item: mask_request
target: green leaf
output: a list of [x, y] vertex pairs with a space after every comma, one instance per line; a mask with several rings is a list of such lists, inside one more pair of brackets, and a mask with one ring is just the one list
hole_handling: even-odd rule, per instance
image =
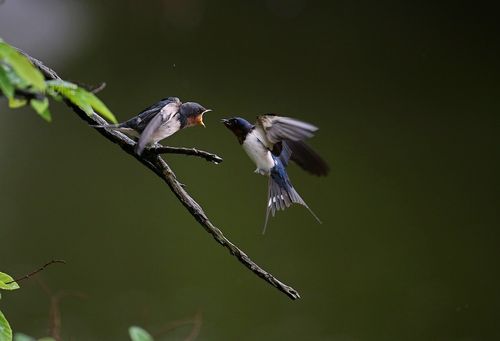
[[36, 339], [27, 335], [20, 333], [16, 333], [15, 332], [13, 341], [36, 341]]
[[148, 332], [141, 328], [136, 326], [133, 326], [129, 328], [129, 334], [132, 341], [153, 341], [152, 337]]
[[[0, 272], [0, 289], [9, 290], [15, 290], [20, 288], [18, 284], [15, 282], [12, 282], [13, 281], [13, 278], [10, 276], [2, 272]], [[8, 284], [6, 284], [10, 282], [11, 282], [13, 283]]]
[[12, 68], [19, 77], [25, 80], [38, 91], [43, 92], [45, 91], [46, 86], [44, 78], [41, 72], [23, 55], [14, 48], [8, 44], [0, 40], [0, 63], [5, 63], [11, 66]]
[[3, 94], [8, 98], [12, 98], [14, 95], [14, 90], [15, 90], [14, 86], [9, 79], [7, 72], [3, 67], [0, 67], [0, 89]]
[[60, 94], [77, 106], [89, 116], [93, 116], [94, 110], [99, 113], [104, 117], [114, 123], [117, 123], [116, 118], [103, 102], [96, 96], [92, 93], [72, 83], [61, 80], [52, 80], [46, 82], [48, 87], [48, 93], [53, 96], [53, 92], [56, 92]]
[[12, 330], [8, 322], [2, 312], [0, 310], [0, 341], [12, 341]]
[[25, 90], [30, 86], [29, 82], [22, 78], [17, 75], [10, 65], [4, 64], [0, 64], [0, 68], [4, 71], [8, 79], [13, 86], [17, 89], [21, 89]]
[[78, 88], [78, 91], [80, 91], [85, 101], [91, 105], [94, 110], [113, 123], [119, 123], [114, 115], [100, 99], [94, 94], [82, 88]]
[[44, 100], [40, 100], [34, 99], [30, 101], [30, 104], [39, 115], [48, 122], [51, 122], [51, 115], [49, 109], [48, 111], [49, 102], [47, 98], [42, 99]]
[[50, 80], [46, 82], [47, 86], [60, 92], [63, 91], [65, 90], [63, 89], [70, 89], [75, 90], [79, 87], [77, 85], [67, 81], [65, 81], [61, 79], [56, 79], [54, 80]]
[[10, 108], [19, 108], [24, 106], [27, 104], [27, 100], [25, 99], [20, 99], [13, 97], [11, 98], [9, 98], [8, 103]]
[[54, 100], [59, 101], [59, 102], [63, 100], [63, 98], [58, 92], [53, 89], [49, 87], [48, 86], [46, 93], [47, 95], [52, 97]]

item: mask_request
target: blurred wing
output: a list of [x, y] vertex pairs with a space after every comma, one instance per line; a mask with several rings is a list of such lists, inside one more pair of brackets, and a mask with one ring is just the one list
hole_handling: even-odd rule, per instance
[[271, 150], [276, 157], [282, 155], [283, 145], [287, 145], [291, 153], [290, 159], [295, 162], [303, 169], [312, 174], [320, 176], [328, 175], [329, 167], [325, 161], [310, 147], [302, 140], [312, 137], [318, 129], [317, 127], [308, 123], [291, 118], [272, 115], [262, 115], [257, 118], [257, 126], [264, 136], [265, 144]]
[[136, 116], [125, 122], [122, 125], [126, 127], [131, 128], [141, 133], [153, 119], [156, 115], [162, 111], [165, 106], [173, 103], [180, 107], [181, 103], [178, 97], [170, 97], [160, 101], [145, 109], [140, 113]]
[[303, 141], [294, 141], [288, 140], [281, 143], [275, 144], [275, 145], [272, 151], [274, 155], [278, 156], [282, 154], [282, 145], [286, 145], [291, 152], [291, 157], [289, 158], [306, 171], [314, 175], [321, 176], [326, 176], [329, 172], [330, 169], [328, 165], [319, 154], [318, 154], [308, 145]]
[[257, 117], [257, 127], [261, 129], [267, 141], [265, 141], [268, 148], [272, 150], [273, 145], [284, 140], [299, 141], [314, 136], [314, 132], [318, 131], [318, 128], [308, 123], [291, 118], [272, 115], [262, 115]]
[[168, 123], [175, 115], [179, 111], [179, 106], [177, 102], [172, 102], [164, 106], [161, 110], [157, 115], [153, 117], [142, 132], [136, 146], [135, 150], [138, 155], [140, 155], [146, 146], [152, 142], [156, 136], [161, 126], [168, 125]]

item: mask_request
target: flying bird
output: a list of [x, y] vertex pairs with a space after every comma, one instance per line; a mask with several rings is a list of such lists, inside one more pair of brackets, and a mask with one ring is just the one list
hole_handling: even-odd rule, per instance
[[96, 126], [102, 128], [107, 128], [119, 131], [138, 139], [135, 149], [135, 152], [140, 156], [145, 148], [158, 142], [172, 135], [182, 129], [199, 125], [205, 126], [203, 119], [203, 115], [212, 110], [204, 108], [201, 104], [193, 102], [182, 103], [178, 97], [168, 97], [160, 101], [145, 109], [136, 116], [123, 123], [112, 125]]
[[234, 133], [240, 144], [257, 167], [256, 173], [269, 177], [267, 209], [263, 233], [265, 233], [270, 213], [274, 216], [277, 211], [290, 207], [294, 203], [305, 206], [320, 224], [320, 220], [295, 190], [288, 176], [286, 169], [290, 160], [295, 162], [306, 171], [319, 176], [328, 174], [329, 168], [325, 161], [311, 148], [303, 140], [312, 137], [318, 128], [308, 123], [291, 118], [270, 114], [258, 116], [255, 125], [242, 118], [236, 117], [221, 120], [223, 124]]

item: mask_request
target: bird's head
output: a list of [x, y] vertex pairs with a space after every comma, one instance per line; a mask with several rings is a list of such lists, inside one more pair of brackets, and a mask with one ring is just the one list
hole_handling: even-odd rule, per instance
[[223, 119], [221, 122], [230, 130], [231, 130], [238, 139], [240, 143], [240, 145], [244, 141], [247, 134], [252, 130], [254, 126], [244, 119], [239, 117], [232, 117], [234, 118]]
[[190, 127], [197, 125], [201, 125], [205, 127], [203, 120], [203, 115], [212, 110], [204, 108], [202, 105], [194, 102], [187, 102], [182, 104], [180, 108], [180, 114], [186, 118], [187, 126]]

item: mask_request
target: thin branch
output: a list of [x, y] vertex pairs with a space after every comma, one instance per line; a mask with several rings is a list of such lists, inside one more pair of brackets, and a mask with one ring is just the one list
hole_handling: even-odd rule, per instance
[[49, 266], [56, 263], [66, 264], [67, 263], [63, 260], [50, 260], [52, 261], [48, 262], [38, 269], [24, 276], [5, 283], [6, 284], [10, 284], [16, 282], [18, 283], [19, 282], [27, 279], [33, 276], [42, 271]]
[[71, 296], [83, 299], [87, 298], [86, 294], [76, 291], [63, 291], [53, 294], [52, 291], [46, 283], [39, 277], [36, 278], [42, 289], [47, 295], [50, 299], [49, 318], [49, 326], [48, 328], [49, 334], [54, 340], [59, 341], [61, 340], [62, 321], [61, 316], [60, 307], [62, 299]]
[[105, 88], [107, 84], [104, 82], [102, 82], [98, 85], [91, 85], [76, 81], [73, 81], [71, 82], [86, 90], [95, 94], [101, 91]]
[[45, 96], [39, 93], [31, 92], [27, 90], [19, 89], [15, 89], [15, 91], [14, 93], [16, 97], [20, 97], [29, 100], [35, 99], [38, 100], [42, 100], [46, 97]]
[[202, 316], [201, 312], [198, 312], [195, 316], [193, 320], [193, 327], [190, 333], [185, 339], [184, 341], [190, 341], [194, 340], [199, 336], [203, 322]]
[[146, 150], [156, 154], [178, 154], [189, 155], [198, 157], [203, 158], [207, 161], [217, 164], [221, 163], [223, 160], [222, 158], [215, 154], [194, 148], [178, 147], [173, 147], [167, 146], [157, 145]]
[[193, 318], [188, 318], [180, 320], [173, 321], [164, 326], [157, 332], [153, 334], [155, 339], [160, 338], [174, 330], [185, 326], [192, 325], [192, 328], [190, 332], [183, 341], [191, 341], [196, 339], [200, 332], [203, 322], [202, 314], [201, 311], [198, 311]]
[[86, 295], [80, 292], [70, 292], [62, 291], [50, 296], [49, 321], [49, 334], [54, 340], [58, 341], [62, 340], [61, 334], [62, 328], [62, 321], [60, 308], [62, 300], [67, 297], [74, 297], [82, 299], [86, 299]]
[[[152, 171], [164, 181], [188, 211], [199, 223], [216, 241], [224, 247], [244, 265], [255, 274], [294, 300], [300, 298], [299, 294], [296, 290], [280, 281], [253, 261], [241, 250], [234, 244], [227, 239], [223, 234], [209, 219], [201, 207], [186, 191], [166, 162], [157, 153], [144, 153], [139, 157], [134, 151], [135, 142], [123, 134], [115, 130], [92, 127], [110, 141], [117, 144], [127, 153], [133, 157]], [[103, 118], [96, 114], [90, 117], [78, 107], [66, 99], [65, 104], [69, 106], [80, 118], [88, 123], [92, 126], [101, 125], [106, 125], [107, 123]], [[25, 55], [32, 61], [35, 66], [39, 68], [47, 79], [60, 79], [56, 72], [46, 66], [40, 61], [32, 57], [21, 51]], [[167, 148], [171, 153], [175, 150], [179, 153], [187, 153], [191, 155], [201, 156], [200, 151], [195, 152], [191, 149]]]
[[96, 87], [92, 88], [91, 89], [90, 91], [95, 94], [100, 92], [108, 85], [104, 82], [101, 83], [101, 84]]

